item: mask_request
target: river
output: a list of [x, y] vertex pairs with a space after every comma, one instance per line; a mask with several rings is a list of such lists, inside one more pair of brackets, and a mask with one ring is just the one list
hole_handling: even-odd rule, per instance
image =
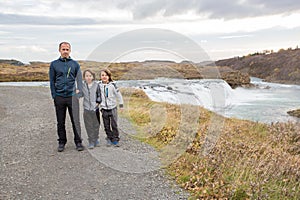
[[[159, 78], [152, 80], [142, 80], [118, 81], [117, 83], [119, 87], [133, 87], [143, 89], [148, 96], [154, 101], [162, 102], [166, 102], [178, 104], [186, 104], [199, 105], [227, 117], [231, 117], [266, 123], [291, 121], [295, 122], [300, 120], [299, 119], [288, 115], [287, 111], [300, 108], [300, 85], [291, 85], [271, 83], [265, 82], [257, 78], [251, 78], [251, 82], [257, 86], [253, 88], [243, 88], [239, 87], [235, 89], [231, 89], [229, 85], [222, 80], [216, 79], [205, 79], [193, 80], [175, 79]], [[2, 82], [0, 85], [23, 86], [42, 86], [49, 87], [49, 82]]]

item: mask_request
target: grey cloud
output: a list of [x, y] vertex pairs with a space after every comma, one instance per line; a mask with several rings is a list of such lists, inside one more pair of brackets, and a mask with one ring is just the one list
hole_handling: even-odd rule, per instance
[[282, 14], [280, 13], [290, 14], [291, 12], [300, 10], [300, 4], [298, 0], [289, 0], [285, 1], [279, 0], [247, 0], [243, 1], [237, 0], [221, 0], [217, 1], [205, 0], [191, 0], [187, 1], [179, 0], [154, 0], [150, 1], [114, 1], [117, 3], [117, 7], [130, 10], [132, 13], [135, 19], [142, 19], [153, 16], [161, 12], [165, 16], [170, 16], [190, 11], [194, 11], [199, 14], [205, 14], [211, 18], [221, 18], [225, 19], [242, 18], [255, 16], [259, 16], [275, 14]]
[[276, 0], [272, 1], [256, 0], [247, 0], [242, 3], [238, 3], [238, 1], [222, 0], [217, 2], [205, 1], [201, 1], [201, 4], [197, 8], [198, 13], [203, 12], [207, 12], [211, 18], [222, 18], [226, 19], [239, 18], [251, 17], [268, 15], [277, 14], [291, 14], [291, 12], [300, 10], [300, 4], [297, 0], [280, 1]]
[[257, 8], [257, 5], [249, 4], [246, 1], [242, 4], [237, 3], [229, 0], [221, 0], [217, 2], [213, 1], [205, 1], [200, 4], [196, 6], [195, 6], [197, 13], [203, 13], [207, 14], [210, 18], [220, 18], [227, 19], [240, 18], [253, 16], [264, 15], [261, 10]]
[[6, 14], [0, 13], [0, 24], [18, 24], [39, 25], [87, 25], [103, 23], [109, 23], [111, 22], [99, 21], [101, 22], [93, 20], [95, 19], [86, 18], [82, 17], [83, 18], [78, 17], [73, 18], [69, 17], [50, 17], [42, 16], [24, 15], [10, 14]]
[[272, 10], [275, 12], [290, 11], [297, 10], [300, 8], [300, 4], [299, 1], [295, 0], [284, 0], [286, 1], [278, 0], [249, 0], [249, 2], [255, 4], [263, 6], [264, 8], [268, 10]]
[[[121, 23], [114, 20], [106, 20], [96, 19], [89, 17], [89, 13], [96, 10], [97, 11], [101, 8], [105, 10], [102, 5], [106, 5], [103, 1], [85, 0], [84, 2], [76, 0], [57, 1], [53, 2], [54, 1], [40, 0], [33, 1], [29, 0], [18, 2], [10, 1], [0, 2], [0, 19], [0, 24], [21, 24], [44, 25], [83, 25], [100, 24], [104, 24]], [[84, 15], [72, 16], [61, 16], [68, 13], [68, 9], [73, 9], [75, 8], [79, 8], [83, 11], [85, 11]], [[29, 13], [34, 10], [35, 10], [37, 14], [40, 8], [44, 13], [39, 13], [39, 16], [31, 14]], [[45, 12], [54, 14], [51, 16], [45, 16], [44, 14]], [[65, 10], [65, 14], [63, 11], [59, 11], [59, 9]], [[5, 10], [1, 8], [8, 8]]]
[[[26, 13], [27, 9], [33, 4], [33, 1], [28, 0], [21, 3], [12, 3], [15, 1], [10, 1], [0, 2], [0, 8], [8, 7], [10, 11], [19, 14], [0, 14], [0, 23], [5, 24], [43, 24], [50, 25], [54, 24], [63, 25], [68, 24], [72, 25], [85, 24], [93, 24], [124, 23], [124, 21], [116, 21], [113, 19], [105, 21], [98, 21], [102, 19], [94, 19], [89, 17], [89, 13], [101, 12], [104, 13], [108, 10], [113, 9], [122, 9], [131, 13], [134, 20], [141, 20], [158, 15], [167, 16], [173, 16], [191, 11], [193, 11], [200, 16], [207, 16], [208, 18], [227, 19], [231, 19], [278, 14], [290, 14], [300, 10], [300, 2], [297, 0], [222, 0], [215, 1], [209, 0], [190, 0], [186, 1], [182, 0], [147, 0], [143, 1], [139, 0], [113, 0], [109, 1], [105, 0], [86, 0], [83, 2], [79, 0], [69, 0], [53, 2], [54, 1], [44, 1], [38, 0], [34, 1], [36, 9], [43, 8], [47, 8], [48, 12], [53, 12], [59, 8], [69, 8], [71, 4], [72, 9], [79, 7], [81, 11], [85, 11], [86, 16], [82, 17], [43, 17], [24, 15], [21, 13]], [[55, 15], [59, 16], [60, 12]]]
[[117, 4], [117, 8], [121, 9], [125, 9], [131, 11], [134, 18], [135, 19], [140, 20], [138, 19], [143, 19], [157, 15], [158, 13], [162, 13], [164, 17], [165, 16], [170, 16], [183, 13], [187, 11], [187, 10], [191, 10], [194, 6], [194, 0], [192, 0], [187, 2], [180, 0], [175, 0], [171, 1], [167, 0], [160, 0], [140, 1], [136, 0], [134, 1], [122, 1], [118, 3]]
[[[137, 4], [133, 9], [133, 15], [135, 19], [141, 19], [145, 18], [150, 17], [157, 14], [157, 12], [158, 12], [163, 9], [164, 5], [164, 2], [162, 1], [158, 1], [154, 3], [152, 3], [148, 2], [141, 5], [142, 4]], [[139, 12], [142, 11], [144, 12]]]

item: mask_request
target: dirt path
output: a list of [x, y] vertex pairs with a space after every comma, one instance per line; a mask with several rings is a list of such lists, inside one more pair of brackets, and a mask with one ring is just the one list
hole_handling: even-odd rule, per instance
[[[164, 175], [164, 171], [159, 169], [159, 163], [155, 151], [150, 147], [132, 139], [125, 134], [121, 135], [122, 144], [121, 148], [106, 147], [103, 140], [104, 134], [101, 129], [101, 146], [95, 149], [77, 152], [73, 143], [73, 137], [68, 117], [67, 122], [68, 141], [65, 152], [57, 153], [56, 122], [53, 103], [50, 97], [49, 88], [39, 87], [18, 87], [0, 86], [0, 93], [0, 187], [0, 199], [103, 199], [107, 200], [114, 199], [187, 199], [188, 194], [183, 191]], [[120, 119], [120, 128], [124, 133], [133, 131], [126, 119]], [[82, 134], [85, 139], [86, 133], [82, 122]]]

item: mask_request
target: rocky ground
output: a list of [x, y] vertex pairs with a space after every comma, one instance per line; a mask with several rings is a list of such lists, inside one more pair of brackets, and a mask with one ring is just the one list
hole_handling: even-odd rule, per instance
[[[61, 153], [57, 152], [56, 120], [53, 103], [50, 94], [49, 88], [37, 87], [18, 87], [0, 86], [0, 93], [0, 174], [0, 199], [103, 199], [107, 200], [114, 199], [188, 199], [188, 194], [180, 189], [166, 174], [164, 170], [160, 168], [160, 164], [154, 149], [129, 137], [135, 131], [125, 119], [120, 119], [121, 139], [121, 148], [106, 147], [104, 141], [104, 131], [100, 129], [101, 146], [91, 150], [86, 150], [79, 152], [75, 150], [69, 117], [67, 117], [67, 123], [68, 141], [65, 151]], [[82, 122], [82, 135], [86, 146], [86, 133]]]

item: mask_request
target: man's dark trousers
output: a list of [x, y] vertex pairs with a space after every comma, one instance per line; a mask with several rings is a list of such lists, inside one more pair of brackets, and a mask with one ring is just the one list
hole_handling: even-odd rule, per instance
[[72, 125], [74, 136], [74, 140], [75, 144], [81, 143], [82, 142], [81, 135], [81, 130], [79, 116], [79, 100], [77, 96], [73, 96], [67, 97], [56, 96], [54, 100], [54, 102], [56, 110], [57, 126], [58, 140], [60, 144], [66, 144], [67, 140], [65, 124], [66, 118], [66, 112], [68, 108], [68, 110]]

